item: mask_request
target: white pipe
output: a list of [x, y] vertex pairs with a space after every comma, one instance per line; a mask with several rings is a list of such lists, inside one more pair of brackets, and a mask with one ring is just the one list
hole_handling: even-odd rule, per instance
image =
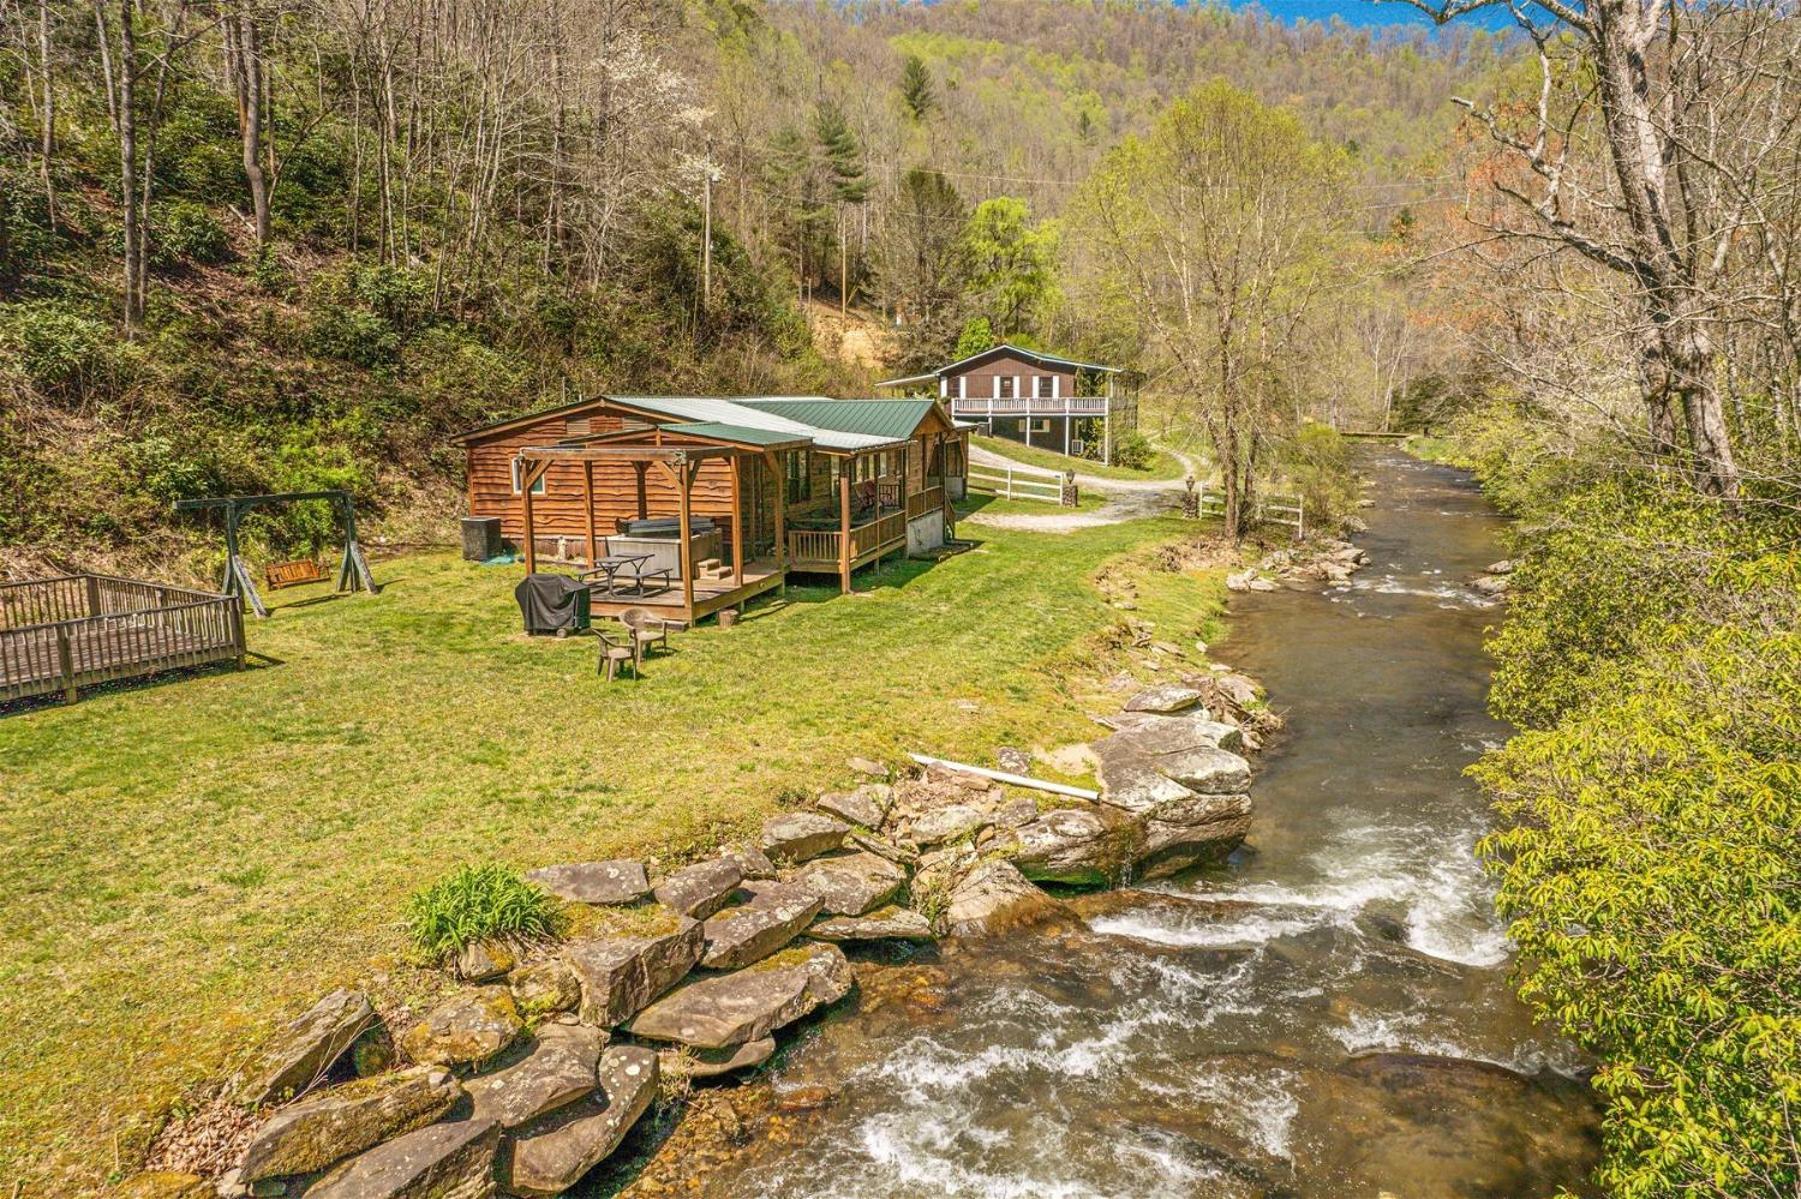
[[917, 763], [926, 766], [936, 766], [955, 771], [971, 774], [1009, 784], [1096, 802], [1102, 797], [1098, 791], [1063, 784], [928, 756], [910, 752], [909, 757]]

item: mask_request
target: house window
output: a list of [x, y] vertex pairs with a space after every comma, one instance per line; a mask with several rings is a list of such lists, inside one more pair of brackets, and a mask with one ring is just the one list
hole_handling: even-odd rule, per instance
[[811, 481], [810, 450], [791, 451], [786, 454], [786, 503], [791, 504], [811, 499]]
[[[524, 463], [522, 459], [514, 458], [511, 463], [511, 488], [514, 495], [520, 494], [521, 488], [521, 482], [524, 472]], [[536, 496], [545, 494], [547, 475], [547, 471], [538, 477], [532, 486], [532, 494]]]
[[1046, 375], [1033, 376], [1034, 397], [1046, 399], [1054, 397], [1055, 387], [1055, 377]]
[[996, 383], [997, 387], [996, 398], [1007, 399], [1014, 398], [1015, 392], [1015, 379], [1011, 376], [996, 376]]

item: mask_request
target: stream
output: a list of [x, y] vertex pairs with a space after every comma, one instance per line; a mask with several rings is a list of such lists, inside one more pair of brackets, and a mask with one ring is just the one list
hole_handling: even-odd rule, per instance
[[1597, 1155], [1595, 1112], [1573, 1050], [1531, 1023], [1506, 982], [1508, 943], [1491, 907], [1492, 888], [1471, 853], [1490, 816], [1462, 768], [1506, 734], [1483, 710], [1489, 669], [1480, 640], [1501, 610], [1463, 585], [1500, 554], [1497, 517], [1463, 475], [1385, 450], [1369, 450], [1361, 465], [1376, 483], [1361, 544], [1371, 560], [1346, 588], [1237, 595], [1221, 657], [1262, 681], [1289, 724], [1259, 765], [1252, 835], [1225, 865], [1157, 885], [1077, 899], [1081, 920], [991, 942], [963, 943], [873, 972], [855, 1006], [812, 1026], [780, 1056], [768, 1082], [778, 1115], [694, 1179], [712, 1199], [1295, 1197], [1534, 1197], [1583, 1186]]

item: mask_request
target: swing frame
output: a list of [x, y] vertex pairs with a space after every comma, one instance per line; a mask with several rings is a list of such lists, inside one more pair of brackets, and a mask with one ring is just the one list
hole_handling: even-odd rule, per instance
[[332, 489], [316, 491], [198, 498], [177, 501], [173, 507], [178, 511], [220, 510], [224, 512], [227, 558], [221, 592], [238, 598], [262, 618], [269, 615], [240, 551], [238, 532], [242, 517], [253, 508], [313, 500], [329, 500], [344, 534], [344, 547], [335, 588], [340, 593], [362, 591], [375, 595], [379, 592], [357, 537], [353, 500], [348, 490]]

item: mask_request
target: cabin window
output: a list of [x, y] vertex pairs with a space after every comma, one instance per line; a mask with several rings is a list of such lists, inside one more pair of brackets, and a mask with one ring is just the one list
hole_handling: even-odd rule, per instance
[[565, 432], [566, 437], [587, 437], [591, 431], [591, 420], [588, 416], [572, 417], [567, 417], [565, 423], [566, 427]]
[[811, 499], [811, 478], [810, 451], [789, 451], [786, 456], [786, 503], [791, 504]]
[[1055, 387], [1055, 376], [1039, 375], [1033, 377], [1034, 393], [1035, 398], [1049, 399], [1054, 397]]
[[[524, 464], [523, 460], [516, 458], [511, 461], [511, 485], [512, 493], [516, 495], [521, 493], [521, 483], [524, 473]], [[532, 494], [536, 496], [545, 494], [547, 471], [535, 481], [532, 487]]]
[[1013, 376], [996, 376], [997, 389], [996, 398], [1006, 399], [1015, 398], [1015, 380]]

